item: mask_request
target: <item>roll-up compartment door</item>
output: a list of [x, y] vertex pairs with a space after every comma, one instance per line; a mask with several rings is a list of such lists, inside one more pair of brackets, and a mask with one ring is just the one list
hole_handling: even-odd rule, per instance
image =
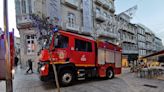
[[103, 49], [98, 49], [98, 64], [104, 65], [105, 63], [105, 50]]
[[115, 63], [114, 60], [114, 51], [108, 50], [106, 50], [106, 63]]
[[121, 67], [121, 52], [115, 52], [115, 67], [117, 68]]

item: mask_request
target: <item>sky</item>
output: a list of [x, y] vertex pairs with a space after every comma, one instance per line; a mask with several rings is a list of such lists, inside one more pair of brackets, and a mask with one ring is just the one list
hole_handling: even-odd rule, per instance
[[163, 41], [163, 45], [164, 43], [164, 0], [115, 0], [116, 15], [117, 14], [118, 14], [136, 5], [138, 6], [138, 8], [132, 20], [130, 21], [133, 23], [139, 23], [143, 24], [152, 30], [157, 36], [158, 37], [162, 39]]
[[[164, 42], [164, 10], [164, 0], [115, 0], [116, 15], [122, 12], [135, 5], [139, 6], [132, 20], [133, 23], [139, 23], [143, 24], [149, 28], [159, 37], [163, 40], [163, 44]], [[15, 8], [14, 1], [16, 0], [8, 0], [9, 12], [9, 30], [11, 31], [13, 27], [15, 30], [15, 35], [18, 36], [19, 36], [19, 33], [16, 27], [15, 18]], [[0, 21], [0, 26], [3, 30], [3, 0], [0, 0], [0, 17], [1, 23]]]

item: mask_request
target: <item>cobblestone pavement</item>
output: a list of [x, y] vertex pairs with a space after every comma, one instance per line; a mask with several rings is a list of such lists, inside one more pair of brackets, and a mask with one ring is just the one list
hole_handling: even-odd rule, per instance
[[[160, 80], [150, 79], [145, 79], [137, 78], [135, 74], [131, 73], [129, 73], [127, 69], [123, 69], [123, 71], [122, 75], [118, 76], [115, 78], [111, 80], [94, 79], [85, 81], [79, 81], [73, 85], [68, 87], [61, 88], [61, 92], [164, 92], [164, 81]], [[18, 69], [17, 69], [15, 77], [13, 82], [14, 84], [14, 92], [55, 92], [56, 88], [55, 85], [56, 84], [52, 82], [48, 82], [44, 83], [39, 80], [38, 75], [37, 73], [27, 75], [23, 74], [25, 73], [25, 71]], [[2, 81], [0, 83], [0, 92], [5, 92], [5, 83], [6, 82]]]

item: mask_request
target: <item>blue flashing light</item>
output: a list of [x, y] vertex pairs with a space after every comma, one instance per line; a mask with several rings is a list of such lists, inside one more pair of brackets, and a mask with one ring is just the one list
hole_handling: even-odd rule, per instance
[[58, 27], [54, 27], [53, 30], [53, 32], [58, 32]]

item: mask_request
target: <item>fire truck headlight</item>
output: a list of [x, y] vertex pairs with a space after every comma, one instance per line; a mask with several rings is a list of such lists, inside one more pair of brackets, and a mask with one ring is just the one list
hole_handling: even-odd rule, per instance
[[41, 69], [41, 71], [44, 71], [45, 70], [45, 66], [42, 66]]
[[65, 53], [64, 52], [60, 52], [59, 55], [59, 59], [64, 59], [65, 55]]
[[13, 76], [15, 73], [15, 69], [11, 69], [13, 70], [11, 71]]

